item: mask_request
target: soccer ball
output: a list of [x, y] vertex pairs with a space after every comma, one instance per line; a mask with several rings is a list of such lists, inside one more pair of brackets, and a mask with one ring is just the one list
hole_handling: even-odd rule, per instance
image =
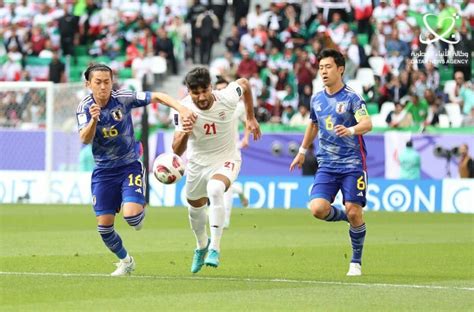
[[158, 156], [154, 161], [153, 167], [153, 171], [154, 175], [158, 181], [164, 184], [172, 184], [176, 183], [181, 179], [184, 174], [185, 168], [184, 163], [181, 158], [177, 155], [173, 153], [163, 153]]

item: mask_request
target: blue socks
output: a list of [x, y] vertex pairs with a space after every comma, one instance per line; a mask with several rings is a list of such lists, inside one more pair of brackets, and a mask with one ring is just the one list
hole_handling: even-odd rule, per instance
[[97, 229], [102, 238], [102, 239], [105, 244], [119, 259], [123, 259], [127, 256], [127, 252], [123, 246], [122, 241], [119, 235], [115, 232], [114, 227], [114, 225], [106, 226], [102, 225], [98, 225]]
[[353, 254], [351, 262], [361, 264], [361, 260], [362, 256], [363, 246], [366, 234], [366, 227], [365, 223], [357, 227], [354, 227], [350, 226], [349, 234], [351, 239]]
[[331, 207], [330, 213], [326, 217], [324, 220], [329, 222], [344, 221], [348, 222], [348, 220], [347, 216], [344, 211], [343, 211], [332, 206]]
[[142, 225], [142, 222], [145, 216], [145, 210], [142, 210], [141, 212], [134, 216], [124, 217], [124, 218], [129, 225], [133, 227], [137, 230], [141, 229]]

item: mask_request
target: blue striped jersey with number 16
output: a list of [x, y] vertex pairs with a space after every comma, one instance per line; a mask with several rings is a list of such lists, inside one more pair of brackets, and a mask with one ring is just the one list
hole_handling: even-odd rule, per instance
[[[132, 108], [145, 106], [151, 102], [151, 92], [136, 92], [128, 90], [113, 90], [106, 106], [101, 109], [100, 117], [100, 121], [98, 121], [92, 147], [95, 162], [97, 168], [113, 168], [123, 166], [131, 163], [139, 159], [139, 152], [136, 147], [136, 142], [134, 136], [134, 132], [131, 113]], [[78, 106], [76, 113], [77, 121], [79, 130], [87, 126], [91, 118], [89, 111], [90, 106], [95, 103], [92, 94], [84, 98]]]

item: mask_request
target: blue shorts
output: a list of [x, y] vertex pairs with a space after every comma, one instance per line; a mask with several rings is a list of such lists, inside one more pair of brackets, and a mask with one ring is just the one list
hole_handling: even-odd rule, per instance
[[365, 171], [359, 171], [344, 173], [337, 173], [321, 171], [318, 171], [315, 176], [314, 182], [310, 194], [310, 199], [321, 198], [326, 199], [331, 203], [333, 202], [339, 190], [341, 190], [343, 197], [343, 203], [348, 202], [354, 203], [364, 207], [366, 204], [367, 176]]
[[129, 202], [145, 205], [145, 193], [143, 167], [141, 162], [136, 161], [127, 165], [115, 168], [95, 168], [92, 175], [92, 181], [91, 185], [93, 208], [97, 217], [106, 214], [112, 214], [114, 215], [120, 211], [122, 204]]

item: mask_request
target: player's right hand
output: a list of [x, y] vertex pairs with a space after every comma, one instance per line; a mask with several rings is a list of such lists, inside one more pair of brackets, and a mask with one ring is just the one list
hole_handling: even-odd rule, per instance
[[99, 105], [94, 103], [90, 106], [89, 111], [90, 114], [92, 119], [94, 119], [96, 121], [100, 121], [100, 117], [101, 109]]
[[296, 165], [297, 166], [301, 169], [305, 159], [305, 155], [298, 153], [293, 160], [290, 166], [289, 170], [292, 172]]
[[188, 132], [192, 131], [193, 126], [196, 121], [197, 117], [196, 113], [185, 107], [183, 107], [183, 108], [179, 113], [180, 116], [182, 120], [183, 130], [186, 132]]

